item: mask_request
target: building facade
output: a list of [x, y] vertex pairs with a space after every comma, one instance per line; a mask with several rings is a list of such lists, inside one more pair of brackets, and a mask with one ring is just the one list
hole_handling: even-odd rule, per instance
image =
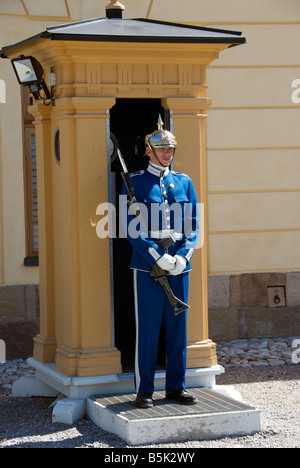
[[[246, 45], [230, 49], [208, 68], [206, 77], [207, 93], [213, 104], [207, 112], [207, 197], [205, 233], [208, 245], [208, 283], [210, 338], [216, 340], [263, 336], [300, 335], [300, 251], [297, 246], [300, 235], [299, 184], [299, 161], [300, 139], [298, 128], [300, 112], [300, 77], [299, 46], [300, 10], [297, 0], [271, 0], [247, 2], [217, 0], [213, 3], [207, 0], [124, 0], [126, 18], [144, 18], [216, 28], [241, 31], [248, 41]], [[11, 355], [31, 352], [23, 347], [27, 337], [35, 336], [39, 321], [39, 300], [38, 231], [34, 129], [33, 120], [27, 110], [29, 99], [28, 93], [18, 85], [9, 60], [0, 60], [0, 92], [0, 185], [1, 189], [0, 218], [0, 331]], [[57, 0], [52, 2], [27, 0], [13, 2], [3, 0], [0, 7], [0, 47], [15, 43], [42, 31], [47, 26], [104, 16], [106, 1]]]

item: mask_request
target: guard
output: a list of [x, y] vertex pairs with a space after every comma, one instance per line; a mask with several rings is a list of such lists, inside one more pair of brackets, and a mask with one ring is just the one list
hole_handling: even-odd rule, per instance
[[[153, 406], [154, 377], [156, 367], [158, 342], [161, 325], [165, 327], [165, 344], [167, 361], [166, 376], [166, 399], [189, 405], [197, 403], [196, 398], [185, 390], [186, 355], [187, 339], [187, 311], [175, 315], [162, 287], [150, 274], [152, 266], [156, 264], [167, 273], [169, 284], [176, 296], [187, 304], [188, 298], [190, 262], [197, 243], [199, 232], [199, 210], [196, 194], [191, 180], [187, 175], [170, 170], [177, 144], [175, 136], [170, 132], [163, 129], [163, 122], [159, 116], [158, 129], [145, 137], [146, 153], [150, 160], [147, 170], [130, 174], [139, 208], [145, 222], [143, 227], [131, 212], [126, 212], [127, 237], [133, 248], [131, 263], [134, 277], [134, 296], [136, 335], [135, 364], [136, 407], [149, 408]], [[161, 248], [158, 244], [160, 240], [172, 236], [173, 244], [166, 249]], [[125, 186], [122, 194], [126, 193]]]

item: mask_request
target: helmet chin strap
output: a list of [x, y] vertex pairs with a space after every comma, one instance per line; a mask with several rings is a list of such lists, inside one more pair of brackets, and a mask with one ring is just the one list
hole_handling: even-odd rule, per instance
[[[166, 167], [164, 168], [170, 167], [168, 166], [172, 163], [170, 163], [166, 165], [163, 164], [159, 159], [151, 145], [148, 142], [147, 145], [151, 151], [151, 152], [157, 160], [161, 166]], [[174, 149], [173, 158], [171, 162], [173, 161], [175, 154], [175, 147]]]

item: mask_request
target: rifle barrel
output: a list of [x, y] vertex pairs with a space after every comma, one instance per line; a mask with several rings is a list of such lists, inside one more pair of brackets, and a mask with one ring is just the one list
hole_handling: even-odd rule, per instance
[[119, 149], [117, 149], [117, 151], [121, 165], [122, 165], [122, 170], [123, 168], [124, 173], [128, 173], [128, 172], [125, 161]]

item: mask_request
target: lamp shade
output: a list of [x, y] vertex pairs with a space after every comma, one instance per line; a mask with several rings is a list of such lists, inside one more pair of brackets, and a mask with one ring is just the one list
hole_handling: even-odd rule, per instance
[[43, 79], [43, 69], [40, 63], [35, 58], [30, 56], [26, 57], [22, 56], [12, 60], [12, 64], [18, 80], [19, 84], [23, 85], [27, 85], [41, 83]]

